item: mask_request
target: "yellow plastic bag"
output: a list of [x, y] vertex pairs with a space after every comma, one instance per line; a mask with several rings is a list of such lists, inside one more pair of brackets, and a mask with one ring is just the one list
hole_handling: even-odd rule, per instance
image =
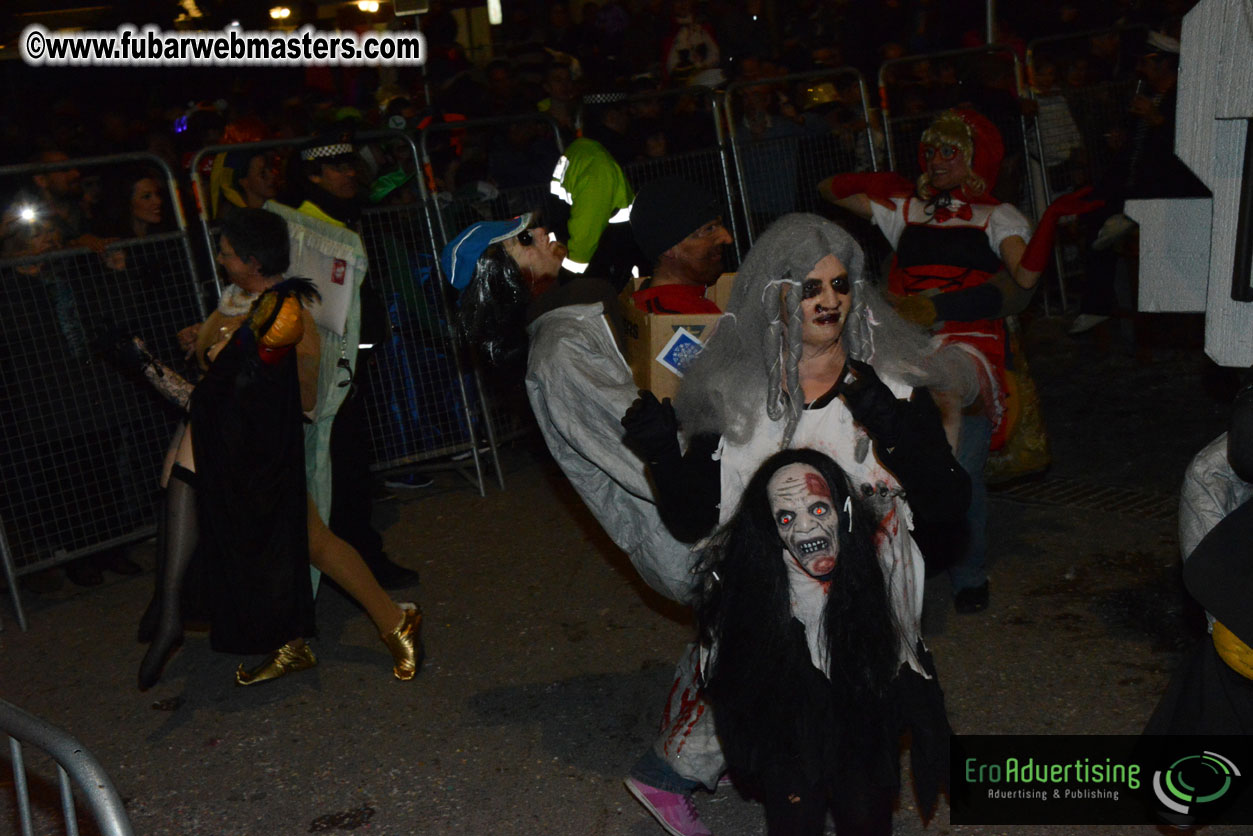
[[986, 484], [994, 485], [1044, 471], [1051, 463], [1048, 437], [1041, 413], [1038, 395], [1019, 336], [1016, 322], [1011, 318], [1006, 321], [1014, 369], [1006, 371], [1006, 406], [1005, 419], [1008, 425], [1006, 445], [990, 454], [984, 472]]

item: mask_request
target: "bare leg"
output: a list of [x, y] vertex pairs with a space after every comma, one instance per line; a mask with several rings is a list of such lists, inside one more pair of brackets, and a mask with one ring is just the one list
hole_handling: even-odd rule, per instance
[[308, 502], [308, 534], [311, 564], [326, 574], [365, 609], [394, 658], [394, 675], [403, 681], [412, 678], [421, 662], [422, 648], [420, 637], [421, 611], [413, 604], [402, 606], [393, 601], [382, 588], [355, 549], [328, 529], [321, 519], [311, 498]]
[[364, 608], [380, 633], [388, 633], [399, 624], [404, 614], [400, 606], [391, 599], [378, 583], [356, 550], [329, 530], [321, 519], [311, 499], [308, 504], [308, 535], [311, 565], [326, 574]]

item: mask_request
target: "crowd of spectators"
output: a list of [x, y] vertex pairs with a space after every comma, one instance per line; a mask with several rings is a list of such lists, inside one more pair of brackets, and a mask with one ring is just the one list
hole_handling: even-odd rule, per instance
[[[909, 58], [982, 45], [986, 38], [983, 0], [608, 0], [578, 4], [508, 3], [505, 23], [491, 29], [492, 44], [476, 44], [459, 16], [438, 1], [418, 20], [430, 50], [425, 67], [189, 68], [31, 68], [14, 61], [0, 63], [8, 119], [0, 127], [0, 164], [52, 164], [82, 158], [145, 152], [164, 162], [179, 181], [186, 215], [195, 217], [189, 170], [196, 152], [209, 145], [308, 136], [334, 123], [417, 132], [436, 123], [449, 127], [427, 135], [427, 158], [417, 171], [404, 145], [383, 143], [365, 147], [358, 174], [373, 202], [415, 201], [419, 183], [434, 191], [488, 201], [547, 182], [558, 154], [547, 119], [517, 120], [485, 133], [457, 130], [456, 122], [490, 117], [551, 116], [567, 144], [578, 135], [599, 140], [637, 182], [672, 173], [676, 158], [717, 145], [707, 90], [734, 84], [727, 124], [735, 138], [757, 144], [743, 152], [742, 182], [753, 226], [796, 208], [808, 185], [832, 173], [794, 149], [806, 141], [842, 142], [846, 170], [869, 170], [872, 143], [882, 150], [883, 128], [874, 88], [884, 67], [886, 105], [894, 118], [926, 117], [962, 102], [989, 113], [1023, 108], [1011, 63], [993, 56]], [[1001, 4], [995, 40], [1025, 60], [1026, 43], [1059, 35], [1061, 39], [1033, 53], [1035, 102], [1042, 117], [1067, 126], [1074, 147], [1045, 161], [1052, 171], [1081, 168], [1107, 152], [1109, 107], [1080, 106], [1073, 95], [1102, 83], [1134, 80], [1143, 39], [1085, 33], [1133, 23], [1178, 38], [1181, 19], [1194, 0], [1119, 0], [1105, 4], [1046, 0], [1030, 4]], [[0, 244], [6, 257], [17, 258], [65, 247], [85, 247], [98, 253], [110, 275], [131, 278], [150, 291], [159, 272], [153, 252], [107, 244], [171, 231], [177, 215], [161, 168], [134, 161], [0, 178]], [[206, 156], [200, 171], [209, 213], [221, 213], [224, 201], [254, 207], [271, 198], [298, 205], [297, 179], [286, 172], [291, 153], [278, 149]], [[868, 110], [853, 72], [816, 80], [785, 77], [844, 67], [854, 67], [868, 83]], [[906, 176], [912, 155], [896, 156]], [[36, 225], [25, 215], [33, 206], [41, 218]], [[527, 209], [512, 202], [491, 211]]]
[[[455, 115], [469, 119], [543, 112], [556, 119], [567, 139], [578, 133], [603, 140], [622, 164], [684, 152], [710, 141], [708, 133], [683, 121], [704, 103], [675, 95], [664, 104], [604, 102], [615, 94], [642, 94], [694, 84], [716, 87], [732, 82], [762, 82], [787, 74], [849, 66], [859, 70], [873, 91], [882, 64], [907, 56], [982, 45], [987, 35], [983, 0], [800, 0], [766, 3], [761, 0], [591, 0], [581, 4], [509, 3], [505, 23], [492, 29], [491, 45], [476, 44], [453, 13], [438, 1], [418, 20], [429, 46], [429, 61], [423, 69], [329, 67], [238, 72], [108, 69], [101, 75], [116, 75], [127, 95], [97, 97], [82, 83], [84, 71], [5, 67], [10, 91], [48, 88], [37, 111], [27, 110], [0, 130], [0, 160], [29, 161], [31, 147], [78, 157], [133, 151], [154, 152], [179, 172], [198, 148], [221, 140], [224, 126], [247, 116], [264, 122], [266, 137], [303, 136], [335, 118], [356, 120], [366, 126], [398, 125], [411, 129]], [[1179, 22], [1193, 0], [1124, 0], [1103, 4], [1050, 0], [1038, 3], [1001, 5], [995, 39], [1024, 57], [1027, 41], [1138, 22], [1177, 37]], [[924, 113], [967, 100], [1014, 94], [1013, 75], [998, 63], [970, 68], [958, 60], [903, 62], [888, 72], [893, 114]], [[812, 128], [855, 131], [861, 95], [847, 83], [814, 90], [770, 86], [747, 107]], [[1125, 45], [1115, 38], [1080, 39], [1048, 57], [1057, 85], [1080, 86], [1135, 71]], [[500, 166], [458, 155], [459, 181], [509, 181], [524, 175], [511, 160]], [[524, 156], [539, 127], [502, 138], [492, 157]], [[436, 162], [436, 177], [450, 173]]]

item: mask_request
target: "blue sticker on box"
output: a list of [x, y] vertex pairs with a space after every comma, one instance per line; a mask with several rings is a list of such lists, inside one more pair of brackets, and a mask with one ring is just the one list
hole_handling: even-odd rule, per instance
[[685, 328], [679, 327], [656, 358], [657, 362], [681, 378], [690, 362], [703, 349], [703, 344], [698, 338]]

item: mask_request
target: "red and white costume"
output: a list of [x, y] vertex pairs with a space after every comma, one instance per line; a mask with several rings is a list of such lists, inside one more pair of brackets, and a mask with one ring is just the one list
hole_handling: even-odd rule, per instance
[[[943, 193], [929, 201], [917, 195], [889, 198], [893, 208], [871, 201], [872, 222], [881, 229], [895, 253], [888, 279], [888, 289], [895, 295], [946, 293], [970, 289], [985, 283], [1002, 268], [1001, 244], [1012, 235], [1029, 242], [1033, 224], [1012, 205], [1002, 203], [989, 196], [1004, 152], [999, 133], [991, 123], [972, 111], [957, 111], [970, 126], [974, 142], [974, 159], [970, 167], [987, 185], [979, 196], [968, 195], [966, 187]], [[991, 365], [998, 402], [991, 412], [998, 417], [990, 448], [995, 450], [1004, 445], [1007, 428], [1003, 410], [1008, 343], [1004, 320], [997, 318], [969, 320], [944, 322], [935, 330], [949, 341], [968, 345], [980, 352]], [[927, 169], [920, 150], [921, 168]]]

